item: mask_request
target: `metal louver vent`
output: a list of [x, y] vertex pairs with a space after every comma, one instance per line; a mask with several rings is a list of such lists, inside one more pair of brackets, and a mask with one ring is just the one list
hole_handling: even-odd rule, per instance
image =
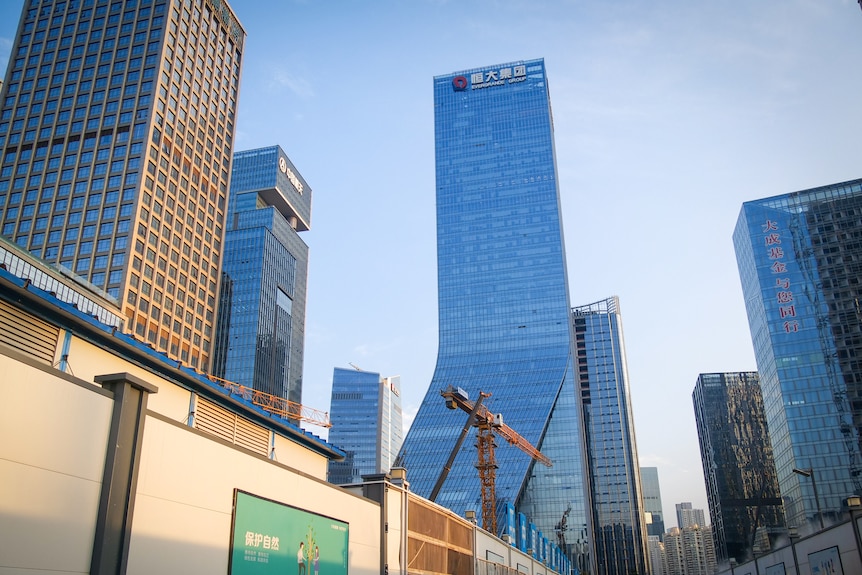
[[209, 433], [234, 444], [264, 456], [269, 456], [270, 432], [264, 428], [240, 416], [205, 399], [198, 397], [194, 420], [194, 428]]
[[49, 365], [53, 364], [54, 357], [59, 335], [59, 328], [45, 322], [40, 319], [12, 306], [4, 301], [0, 301], [0, 343], [26, 354]]

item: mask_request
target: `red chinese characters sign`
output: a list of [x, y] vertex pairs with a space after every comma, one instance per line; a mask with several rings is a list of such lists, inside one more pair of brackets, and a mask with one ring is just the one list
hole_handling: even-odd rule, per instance
[[781, 244], [781, 233], [777, 222], [767, 219], [762, 228], [764, 235], [764, 244], [767, 256], [772, 262], [770, 269], [776, 277], [774, 286], [776, 290], [775, 295], [780, 317], [783, 321], [782, 327], [786, 333], [795, 333], [799, 331], [799, 323], [796, 319], [796, 310], [790, 278], [780, 276], [787, 273], [787, 267], [784, 260], [785, 256], [784, 250]]

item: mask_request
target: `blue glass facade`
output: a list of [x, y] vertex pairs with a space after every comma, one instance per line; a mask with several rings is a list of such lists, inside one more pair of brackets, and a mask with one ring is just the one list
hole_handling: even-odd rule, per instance
[[243, 46], [245, 34], [226, 1], [216, 10], [208, 3], [189, 4], [174, 0], [143, 0], [136, 2], [73, 2], [61, 0], [29, 0], [21, 3], [22, 14], [0, 96], [0, 234], [35, 256], [70, 271], [106, 293], [122, 307], [125, 330], [173, 358], [205, 372], [210, 369], [226, 205]]
[[642, 491], [642, 496], [644, 504], [644, 511], [651, 514], [651, 522], [647, 524], [647, 535], [658, 537], [660, 541], [664, 535], [665, 529], [658, 471], [657, 467], [641, 467], [640, 471]]
[[[502, 412], [505, 422], [554, 461], [552, 468], [534, 464], [529, 455], [503, 442], [497, 449], [496, 493], [499, 525], [504, 526], [505, 505], [510, 502], [545, 534], [558, 541], [565, 536], [565, 549], [576, 567], [585, 568], [590, 560], [581, 439], [582, 433], [572, 360], [572, 343], [569, 298], [549, 96], [543, 60], [528, 60], [434, 77], [438, 261], [439, 351], [433, 379], [400, 453], [414, 491], [428, 497], [464, 424], [466, 413], [448, 411], [439, 392], [451, 385], [466, 390], [474, 401], [480, 391], [493, 394], [483, 402], [493, 412]], [[475, 467], [477, 453], [472, 441], [465, 441], [436, 501], [457, 512], [481, 509], [479, 476]]]
[[328, 440], [331, 444], [339, 446], [346, 454], [344, 461], [330, 461], [328, 477], [330, 482], [337, 484], [347, 484], [360, 482], [363, 475], [386, 473], [390, 471], [403, 442], [402, 414], [400, 396], [400, 376], [382, 378], [378, 373], [350, 369], [334, 368], [330, 413], [331, 427]]
[[765, 529], [771, 540], [786, 536], [783, 507], [776, 476], [775, 467], [757, 372], [700, 373], [693, 392], [693, 400], [717, 560], [720, 564], [733, 557], [740, 564], [752, 559], [755, 531], [759, 528]]
[[310, 224], [311, 190], [279, 146], [238, 152], [234, 156], [224, 251], [222, 291], [220, 301], [213, 372], [219, 377], [296, 402], [301, 403], [308, 248], [298, 235], [298, 231], [307, 230]]
[[813, 469], [822, 512], [829, 517], [838, 513], [846, 496], [862, 493], [862, 461], [859, 442], [862, 411], [862, 320], [859, 307], [862, 252], [862, 181], [857, 180], [744, 203], [733, 236], [759, 375], [780, 490], [783, 498], [788, 525], [803, 526], [806, 521], [817, 523], [817, 504], [811, 479], [795, 473], [793, 469]]
[[577, 353], [578, 379], [582, 401], [586, 443], [586, 457], [589, 473], [591, 523], [593, 527], [596, 571], [604, 575], [623, 575], [647, 572], [646, 526], [644, 519], [644, 508], [630, 394], [619, 300], [614, 297], [591, 304], [572, 308]]

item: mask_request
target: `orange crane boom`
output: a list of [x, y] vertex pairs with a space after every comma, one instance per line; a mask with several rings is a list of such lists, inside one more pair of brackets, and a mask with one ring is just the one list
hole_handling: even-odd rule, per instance
[[332, 426], [327, 412], [308, 407], [281, 397], [263, 392], [214, 376], [207, 374], [207, 378], [223, 387], [231, 394], [235, 394], [267, 411], [288, 419], [303, 421], [325, 428], [331, 428]]
[[528, 441], [510, 427], [503, 423], [501, 414], [494, 414], [482, 404], [484, 398], [490, 397], [490, 393], [479, 392], [479, 399], [475, 402], [470, 401], [465, 391], [450, 386], [440, 394], [445, 398], [447, 407], [451, 409], [459, 408], [470, 414], [462, 432], [432, 492], [431, 501], [435, 499], [450, 469], [455, 456], [470, 426], [477, 426], [477, 462], [476, 466], [480, 476], [483, 528], [487, 531], [497, 534], [495, 484], [497, 467], [494, 450], [496, 446], [494, 439], [494, 434], [498, 435], [546, 466], [551, 467], [553, 462]]

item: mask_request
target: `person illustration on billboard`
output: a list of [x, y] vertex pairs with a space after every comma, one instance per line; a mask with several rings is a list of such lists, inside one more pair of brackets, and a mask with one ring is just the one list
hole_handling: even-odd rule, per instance
[[315, 545], [314, 550], [313, 559], [313, 563], [314, 575], [319, 575], [319, 549], [317, 545]]
[[307, 575], [306, 567], [305, 563], [304, 546], [304, 542], [300, 542], [299, 549], [297, 553], [298, 571], [298, 575]]

